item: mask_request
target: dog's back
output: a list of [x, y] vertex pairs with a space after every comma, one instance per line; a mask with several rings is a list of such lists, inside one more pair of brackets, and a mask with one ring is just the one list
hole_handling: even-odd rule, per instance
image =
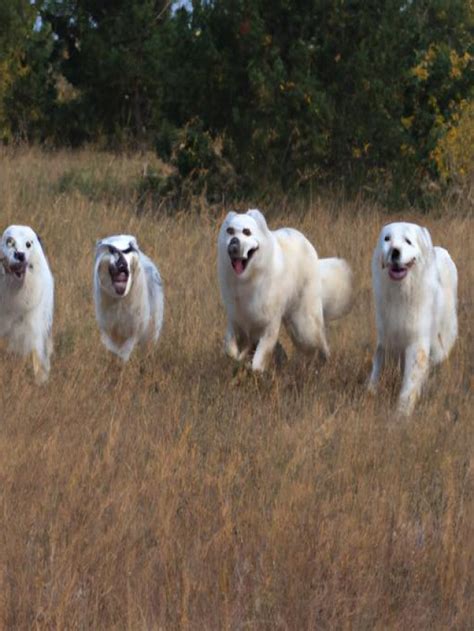
[[458, 330], [457, 317], [457, 292], [458, 278], [456, 266], [453, 261], [447, 250], [438, 246], [434, 248], [436, 269], [437, 273], [437, 284], [432, 335], [431, 356], [433, 362], [438, 363], [444, 360], [450, 352], [456, 339]]
[[319, 259], [319, 266], [321, 277], [321, 287], [324, 318], [325, 321], [339, 318], [347, 314], [352, 305], [353, 289], [353, 276], [352, 271], [348, 263], [343, 259], [334, 257], [332, 258]]
[[140, 257], [141, 261], [147, 280], [148, 295], [150, 306], [150, 311], [152, 319], [152, 331], [151, 333], [153, 342], [157, 341], [160, 334], [163, 322], [164, 310], [164, 297], [162, 280], [159, 271], [151, 259], [141, 252]]

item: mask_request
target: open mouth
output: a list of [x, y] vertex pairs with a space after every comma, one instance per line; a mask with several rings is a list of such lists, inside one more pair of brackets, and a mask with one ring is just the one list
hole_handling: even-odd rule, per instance
[[249, 250], [246, 258], [236, 257], [231, 257], [231, 263], [234, 270], [237, 275], [243, 274], [249, 262], [258, 248], [254, 248]]
[[392, 263], [388, 268], [388, 272], [391, 279], [394, 280], [399, 281], [404, 279], [408, 273], [409, 270], [412, 266], [414, 262], [414, 258], [411, 262], [406, 265], [401, 265], [397, 263]]
[[27, 264], [25, 260], [24, 262], [20, 262], [11, 264], [7, 267], [5, 267], [7, 273], [11, 274], [20, 280], [23, 280], [25, 276], [27, 268]]
[[125, 293], [127, 286], [129, 275], [129, 270], [116, 270], [112, 267], [110, 270], [111, 281], [116, 293], [121, 296]]

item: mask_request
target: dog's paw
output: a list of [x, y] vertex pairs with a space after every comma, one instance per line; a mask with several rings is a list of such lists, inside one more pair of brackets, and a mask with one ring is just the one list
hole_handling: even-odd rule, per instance
[[233, 369], [231, 382], [231, 386], [236, 387], [240, 386], [244, 381], [248, 381], [253, 373], [251, 366], [249, 362], [242, 362], [236, 364]]
[[371, 381], [368, 381], [366, 384], [366, 391], [369, 396], [374, 397], [376, 396], [377, 392], [377, 384]]

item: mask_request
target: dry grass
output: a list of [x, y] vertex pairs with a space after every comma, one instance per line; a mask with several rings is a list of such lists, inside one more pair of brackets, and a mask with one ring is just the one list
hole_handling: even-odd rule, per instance
[[[0, 352], [1, 401], [0, 624], [1, 628], [262, 629], [466, 629], [474, 627], [474, 584], [472, 371], [473, 367], [471, 302], [473, 297], [472, 220], [459, 207], [421, 217], [410, 211], [402, 216], [429, 225], [435, 240], [448, 247], [460, 270], [460, 338], [449, 361], [432, 375], [426, 393], [411, 421], [399, 423], [390, 415], [399, 383], [393, 374], [386, 379], [380, 398], [374, 401], [364, 393], [374, 339], [369, 257], [380, 227], [386, 218], [379, 207], [317, 199], [307, 213], [303, 208], [273, 210], [272, 226], [288, 223], [305, 231], [322, 255], [345, 254], [357, 272], [358, 296], [353, 312], [330, 330], [332, 357], [327, 366], [306, 365], [296, 356], [278, 373], [232, 386], [232, 364], [220, 351], [225, 318], [219, 302], [215, 268], [215, 240], [220, 216], [182, 214], [174, 218], [137, 216], [121, 190], [143, 169], [144, 158], [86, 153], [48, 155], [30, 151], [1, 154], [0, 187], [2, 229], [11, 222], [31, 224], [42, 235], [56, 280], [55, 352], [51, 379], [43, 389], [33, 386], [29, 363]], [[136, 356], [122, 369], [100, 345], [92, 304], [92, 255], [95, 238], [121, 231], [136, 233], [144, 249], [159, 263], [166, 292], [165, 327], [158, 350], [149, 357]], [[57, 186], [64, 174], [87, 168], [98, 180], [113, 176], [113, 188], [94, 198]]]

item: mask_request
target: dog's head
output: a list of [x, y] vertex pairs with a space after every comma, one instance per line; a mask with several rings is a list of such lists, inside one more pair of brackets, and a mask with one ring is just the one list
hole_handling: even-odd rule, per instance
[[427, 229], [416, 224], [405, 222], [396, 222], [384, 226], [380, 234], [378, 247], [381, 267], [386, 271], [390, 279], [394, 281], [402, 281], [418, 267], [425, 264], [429, 259], [433, 251], [431, 236]]
[[5, 230], [2, 236], [0, 244], [0, 260], [7, 275], [16, 282], [22, 285], [29, 270], [32, 270], [34, 266], [34, 258], [41, 250], [41, 244], [37, 235], [30, 227], [24, 226], [12, 225]]
[[128, 235], [118, 235], [105, 238], [97, 242], [96, 247], [96, 277], [102, 289], [108, 294], [113, 297], [124, 297], [128, 294], [133, 283], [133, 276], [136, 270], [139, 258], [139, 249], [135, 237]]
[[243, 213], [229, 212], [220, 230], [219, 239], [219, 250], [221, 255], [237, 277], [246, 278], [251, 274], [251, 270], [258, 267], [258, 262], [269, 236], [269, 231], [263, 214], [256, 208]]

